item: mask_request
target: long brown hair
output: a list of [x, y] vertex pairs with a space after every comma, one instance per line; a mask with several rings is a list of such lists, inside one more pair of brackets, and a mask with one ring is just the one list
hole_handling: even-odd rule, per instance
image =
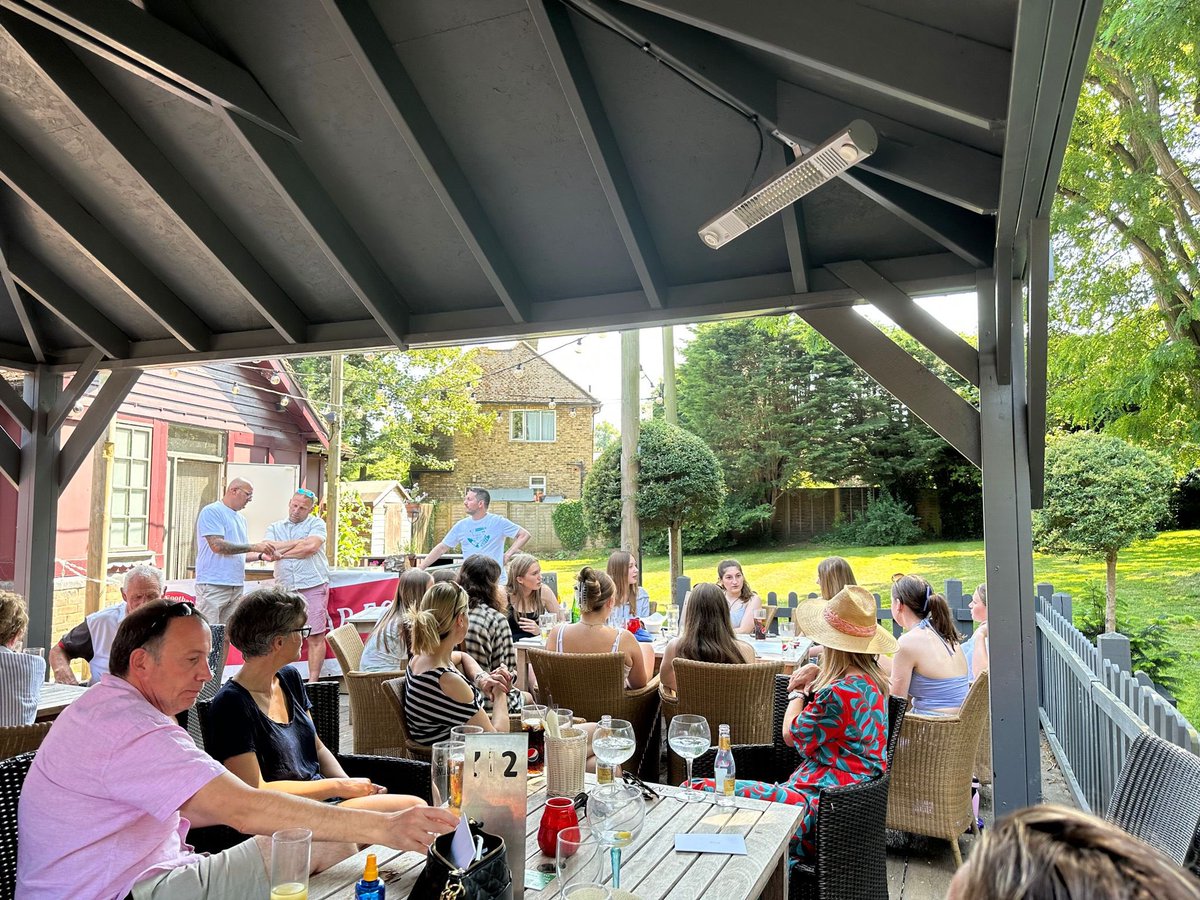
[[739, 649], [740, 643], [734, 634], [723, 589], [719, 585], [702, 583], [693, 589], [687, 600], [682, 633], [677, 642], [676, 657], [705, 662], [739, 664], [745, 661]]
[[505, 586], [509, 607], [510, 617], [514, 618], [522, 614], [540, 615], [547, 611], [546, 606], [541, 597], [541, 589], [522, 598], [522, 589], [518, 579], [524, 576], [533, 566], [538, 564], [537, 558], [527, 553], [519, 553], [512, 556], [507, 567], [507, 581]]
[[962, 636], [955, 627], [948, 603], [943, 595], [934, 592], [929, 584], [923, 578], [913, 575], [906, 575], [893, 584], [892, 591], [893, 605], [898, 602], [904, 605], [920, 619], [928, 619], [936, 632], [947, 644], [956, 645], [962, 641]]
[[404, 624], [405, 615], [416, 608], [423, 596], [433, 583], [433, 575], [424, 569], [406, 569], [399, 577], [396, 599], [377, 623], [371, 633], [371, 637], [377, 636], [383, 652], [393, 653], [392, 641], [397, 635], [408, 651], [410, 646], [409, 636]]
[[738, 561], [734, 559], [726, 559], [718, 562], [717, 571], [718, 583], [720, 586], [724, 573], [731, 568], [737, 568], [743, 577], [743, 585], [738, 599], [743, 603], [747, 603], [753, 596], [753, 592], [749, 585], [745, 575], [744, 569]]
[[847, 560], [837, 555], [823, 559], [817, 566], [817, 578], [822, 599], [827, 601], [832, 599], [841, 589], [848, 585], [856, 585], [857, 582], [851, 567]]
[[630, 552], [623, 550], [616, 550], [610, 556], [607, 563], [607, 573], [614, 583], [617, 606], [627, 606], [631, 616], [637, 616], [637, 606], [638, 586], [629, 582], [629, 570], [633, 557]]
[[498, 586], [502, 568], [493, 558], [480, 554], [473, 554], [464, 560], [459, 570], [457, 582], [467, 592], [472, 610], [481, 606], [488, 606], [503, 614], [507, 612], [508, 601], [507, 594]]
[[614, 587], [612, 579], [605, 573], [585, 565], [580, 572], [576, 580], [578, 598], [581, 609], [586, 612], [593, 612], [601, 610], [608, 601], [614, 596]]
[[438, 650], [442, 641], [449, 635], [458, 615], [468, 610], [468, 598], [466, 592], [459, 585], [452, 583], [441, 583], [433, 585], [425, 594], [416, 609], [405, 614], [410, 636], [412, 655], [430, 655]]

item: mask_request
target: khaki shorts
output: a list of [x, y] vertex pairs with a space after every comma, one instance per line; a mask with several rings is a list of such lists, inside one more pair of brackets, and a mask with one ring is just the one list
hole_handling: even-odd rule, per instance
[[249, 898], [267, 898], [271, 890], [263, 856], [255, 839], [250, 839], [220, 853], [203, 857], [194, 864], [175, 868], [167, 872], [155, 875], [136, 884], [130, 893], [135, 900], [245, 900]]
[[197, 583], [196, 588], [195, 606], [206, 618], [210, 624], [220, 623], [227, 625], [237, 604], [243, 595], [244, 587]]
[[311, 630], [313, 636], [325, 634], [328, 629], [329, 616], [328, 611], [328, 604], [330, 589], [329, 582], [295, 591], [304, 598], [307, 609], [307, 623]]

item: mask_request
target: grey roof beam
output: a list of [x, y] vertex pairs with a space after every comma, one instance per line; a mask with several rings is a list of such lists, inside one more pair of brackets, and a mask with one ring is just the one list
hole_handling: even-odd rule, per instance
[[291, 143], [243, 118], [234, 116], [218, 107], [217, 112], [280, 196], [369, 313], [382, 327], [389, 340], [399, 347], [404, 347], [408, 315], [408, 307], [317, 178], [300, 157]]
[[38, 325], [24, 297], [12, 277], [7, 260], [7, 255], [4, 241], [0, 238], [0, 282], [13, 307], [34, 358], [39, 363], [44, 363], [46, 359], [44, 344]]
[[322, 0], [323, 6], [391, 121], [404, 140], [443, 206], [514, 322], [527, 321], [530, 300], [528, 290], [457, 160], [366, 0]]
[[208, 342], [211, 333], [205, 323], [165, 285], [103, 225], [98, 221], [49, 173], [7, 134], [0, 130], [0, 178], [27, 203], [51, 219], [72, 241], [83, 255], [98, 268], [154, 319], [191, 350], [202, 349]]
[[658, 252], [631, 179], [566, 7], [558, 0], [526, 0], [575, 121], [649, 304], [655, 309], [664, 305], [667, 286]]
[[1030, 225], [1028, 278], [1029, 282], [1028, 344], [1027, 373], [1026, 381], [1031, 500], [1033, 509], [1043, 506], [1047, 408], [1048, 310], [1051, 254], [1049, 217], [1036, 218]]
[[54, 431], [60, 428], [72, 411], [75, 405], [84, 394], [94, 379], [104, 356], [103, 352], [94, 348], [81, 364], [56, 400], [48, 416], [47, 430]]
[[59, 453], [58, 466], [59, 485], [65, 488], [106, 430], [111, 420], [140, 377], [141, 369], [133, 368], [112, 371], [109, 375]]
[[[781, 217], [793, 286], [793, 290], [798, 294], [806, 293], [809, 289], [810, 254], [808, 249], [807, 234], [802, 203], [798, 200], [780, 213]], [[794, 164], [799, 157], [789, 146], [785, 151], [788, 166]]]
[[213, 105], [229, 109], [288, 140], [299, 140], [292, 126], [249, 72], [126, 0], [0, 0], [0, 5], [44, 25], [44, 17], [28, 13], [42, 13], [69, 27], [56, 32], [92, 52], [98, 46], [108, 50], [107, 58], [139, 77], [145, 77], [148, 71], [157, 75], [153, 80], [161, 86], [164, 79], [205, 98]]
[[904, 404], [976, 467], [982, 468], [982, 454], [979, 411], [856, 311], [848, 308], [817, 310], [799, 310], [799, 315], [883, 387]]
[[29, 347], [14, 344], [7, 342], [0, 342], [0, 367], [7, 367], [18, 370], [29, 371], [43, 364], [35, 360]]
[[123, 358], [129, 354], [130, 339], [111, 319], [82, 297], [39, 260], [22, 247], [14, 246], [10, 252], [10, 264], [14, 279], [31, 296], [60, 318], [90, 344], [110, 357]]
[[1011, 52], [891, 13], [837, 0], [809, 0], [803, 4], [788, 0], [763, 0], [753, 3], [730, 3], [725, 0], [626, 0], [622, 1], [775, 55], [846, 82], [988, 130], [1005, 122], [1012, 56]]
[[0, 12], [0, 21], [31, 64], [56, 86], [77, 116], [89, 123], [117, 151], [140, 177], [155, 192], [185, 230], [237, 287], [243, 298], [257, 310], [288, 343], [303, 343], [307, 322], [302, 313], [166, 157], [67, 46], [51, 34], [8, 12]]
[[33, 426], [33, 411], [23, 398], [4, 378], [0, 376], [0, 408], [4, 409], [25, 431], [30, 431]]
[[1001, 162], [1000, 157], [871, 111], [780, 80], [777, 84], [779, 125], [783, 131], [809, 145], [819, 144], [857, 117], [869, 122], [879, 134], [879, 146], [871, 156], [859, 163], [858, 167], [980, 214], [995, 214], [999, 199]]
[[979, 363], [977, 350], [918, 305], [906, 294], [864, 262], [857, 260], [825, 265], [828, 270], [930, 350], [973, 386], [979, 387]]
[[0, 435], [0, 475], [4, 476], [14, 488], [19, 488], [19, 482], [21, 450], [6, 432]]

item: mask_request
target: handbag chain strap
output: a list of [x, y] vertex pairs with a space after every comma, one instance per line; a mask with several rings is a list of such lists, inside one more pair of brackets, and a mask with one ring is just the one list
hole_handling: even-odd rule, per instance
[[440, 896], [439, 900], [462, 900], [466, 897], [466, 893], [461, 881], [452, 885], [447, 883]]

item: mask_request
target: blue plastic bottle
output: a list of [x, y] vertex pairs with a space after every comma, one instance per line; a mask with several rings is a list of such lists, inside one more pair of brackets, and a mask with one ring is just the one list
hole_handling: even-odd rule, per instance
[[363, 877], [355, 886], [355, 900], [385, 900], [385, 883], [378, 877], [377, 862], [375, 854], [368, 854]]

